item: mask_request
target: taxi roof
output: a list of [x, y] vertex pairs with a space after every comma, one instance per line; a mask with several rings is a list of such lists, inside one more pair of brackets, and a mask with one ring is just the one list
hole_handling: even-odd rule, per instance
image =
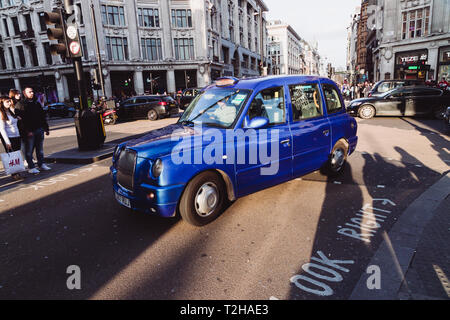
[[238, 82], [233, 85], [227, 86], [218, 86], [213, 83], [205, 89], [218, 88], [231, 88], [240, 89], [259, 90], [265, 87], [269, 87], [286, 84], [288, 85], [293, 84], [297, 84], [313, 82], [318, 82], [334, 84], [334, 82], [328, 78], [318, 76], [300, 75], [273, 75], [269, 76], [261, 76], [248, 78], [244, 78], [238, 79]]

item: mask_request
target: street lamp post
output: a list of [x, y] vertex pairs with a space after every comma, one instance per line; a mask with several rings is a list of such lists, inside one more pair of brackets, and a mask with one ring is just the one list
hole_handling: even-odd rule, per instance
[[95, 15], [94, 6], [93, 2], [91, 2], [91, 13], [93, 24], [94, 34], [96, 46], [97, 62], [98, 60], [99, 75], [102, 93], [103, 96], [105, 96], [104, 78], [103, 77], [102, 63], [101, 58], [99, 45], [97, 28]]

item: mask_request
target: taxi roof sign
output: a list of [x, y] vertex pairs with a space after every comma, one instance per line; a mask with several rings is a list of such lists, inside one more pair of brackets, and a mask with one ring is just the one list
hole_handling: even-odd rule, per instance
[[224, 78], [220, 78], [215, 81], [215, 85], [218, 86], [222, 87], [225, 86], [230, 86], [236, 84], [239, 80], [239, 79], [232, 77], [222, 77]]

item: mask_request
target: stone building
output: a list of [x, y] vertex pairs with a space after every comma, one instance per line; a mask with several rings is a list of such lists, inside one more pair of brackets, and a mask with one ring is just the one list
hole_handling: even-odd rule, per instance
[[278, 20], [269, 22], [267, 27], [268, 35], [269, 56], [272, 62], [273, 74], [304, 74], [305, 62], [304, 53], [302, 47], [302, 39], [291, 26]]
[[450, 0], [401, 0], [397, 1], [383, 0], [378, 0], [376, 11], [376, 24], [378, 47], [374, 49], [373, 54], [374, 73], [376, 81], [386, 79], [405, 79], [440, 80], [444, 77], [450, 78]]
[[[265, 13], [268, 9], [263, 0], [97, 0], [75, 0], [83, 51], [83, 64], [86, 78], [90, 83], [91, 75], [98, 66], [90, 3], [93, 3], [98, 32], [99, 44], [105, 83], [105, 95], [109, 97], [123, 94], [170, 93], [189, 87], [203, 87], [220, 76], [231, 75], [239, 77], [260, 75], [261, 55], [266, 66], [270, 65], [266, 50], [267, 37]], [[44, 11], [51, 11], [60, 4], [61, 0], [0, 0], [0, 92], [14, 87], [20, 89], [27, 85], [32, 85], [42, 92], [46, 92], [49, 100], [71, 99], [77, 95], [72, 65], [61, 61], [60, 56], [50, 56], [47, 28], [42, 15]], [[94, 96], [102, 94], [90, 88]]]

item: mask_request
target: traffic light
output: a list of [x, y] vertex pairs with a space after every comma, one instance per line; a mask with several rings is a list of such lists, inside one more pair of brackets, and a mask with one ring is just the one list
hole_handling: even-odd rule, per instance
[[44, 18], [47, 25], [55, 25], [55, 27], [47, 29], [47, 33], [49, 40], [57, 40], [59, 44], [52, 44], [50, 47], [51, 54], [55, 55], [59, 54], [64, 58], [78, 58], [82, 57], [82, 53], [78, 29], [76, 24], [71, 24], [66, 22], [66, 15], [64, 11], [60, 9], [56, 9], [52, 12], [44, 12]]
[[62, 9], [56, 9], [52, 12], [44, 12], [44, 18], [47, 25], [55, 25], [55, 28], [47, 28], [47, 35], [50, 40], [57, 40], [59, 44], [54, 44], [50, 45], [50, 51], [52, 55], [61, 55], [63, 58], [70, 57], [67, 48], [67, 43], [65, 29], [64, 15]]

